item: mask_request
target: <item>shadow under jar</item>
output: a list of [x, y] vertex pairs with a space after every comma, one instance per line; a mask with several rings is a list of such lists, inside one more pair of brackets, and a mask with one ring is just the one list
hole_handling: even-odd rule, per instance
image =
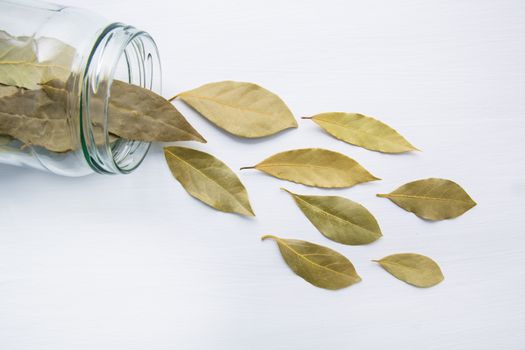
[[40, 2], [0, 0], [0, 163], [35, 168], [66, 176], [80, 176], [92, 173], [109, 174], [123, 174], [131, 172], [139, 166], [149, 149], [150, 143], [124, 139], [111, 134], [109, 128], [111, 89], [114, 80], [119, 80], [145, 88], [161, 94], [161, 68], [157, 47], [150, 35], [131, 26], [120, 23], [112, 23], [97, 15], [85, 10]]

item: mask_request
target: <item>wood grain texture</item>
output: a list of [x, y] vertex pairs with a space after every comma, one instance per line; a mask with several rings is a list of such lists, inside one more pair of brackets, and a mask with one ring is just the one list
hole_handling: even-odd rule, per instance
[[[207, 82], [231, 79], [256, 82], [280, 95], [299, 118], [328, 110], [351, 110], [374, 116], [395, 127], [425, 152], [395, 156], [366, 151], [329, 138], [312, 121], [299, 121], [299, 128], [264, 141], [241, 141], [222, 133], [181, 103], [176, 104], [196, 129], [208, 138], [209, 144], [196, 146], [227, 162], [234, 170], [282, 150], [309, 147], [327, 148], [350, 155], [384, 180], [337, 191], [307, 190], [311, 195], [342, 195], [363, 204], [380, 220], [384, 236], [371, 246], [349, 247], [326, 240], [308, 223], [273, 178], [254, 172], [240, 174], [259, 217], [254, 221], [213, 211], [205, 205], [188, 198], [166, 168], [160, 146], [154, 149], [139, 169], [129, 176], [68, 179], [22, 169], [0, 166], [0, 192], [4, 199], [0, 216], [0, 346], [1, 350], [98, 349], [244, 349], [315, 350], [328, 348], [433, 350], [450, 349], [521, 349], [525, 341], [525, 268], [524, 224], [525, 168], [522, 151], [525, 147], [525, 1], [439, 1], [279, 1], [197, 0], [185, 2], [123, 0], [86, 2], [68, 0], [64, 4], [87, 6], [113, 20], [129, 23], [150, 32], [158, 43], [163, 61], [164, 93], [167, 97]], [[345, 254], [353, 263], [364, 281], [335, 293], [311, 287], [287, 269], [258, 238], [270, 230], [324, 245]], [[375, 197], [413, 179], [431, 177], [451, 178], [463, 185], [479, 204], [466, 215], [446, 222], [427, 223], [403, 212], [387, 201]], [[406, 250], [434, 257], [446, 274], [446, 280], [431, 289], [420, 290], [395, 280], [370, 260]], [[305, 187], [286, 184], [290, 190], [303, 194]]]

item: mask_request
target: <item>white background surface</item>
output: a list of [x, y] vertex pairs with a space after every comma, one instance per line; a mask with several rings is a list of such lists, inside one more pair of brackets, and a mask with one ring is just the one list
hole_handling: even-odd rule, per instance
[[[257, 216], [254, 220], [217, 212], [188, 196], [167, 170], [160, 147], [154, 148], [141, 168], [129, 176], [91, 176], [83, 178], [64, 178], [30, 170], [0, 166], [0, 350], [184, 349], [523, 349], [525, 340], [525, 176], [523, 149], [525, 145], [525, 2], [521, 1], [204, 1], [62, 1], [64, 4], [88, 7], [113, 20], [129, 23], [149, 31], [158, 42], [164, 66], [164, 93], [166, 97], [207, 82], [228, 79], [256, 82], [279, 94], [299, 118], [326, 111], [353, 111], [375, 116], [395, 127], [424, 152], [398, 156], [379, 154], [348, 145], [327, 136], [310, 121], [299, 121], [301, 128], [259, 141], [240, 140], [221, 132], [181, 103], [175, 103], [210, 143], [190, 146], [211, 152], [234, 168], [253, 164], [278, 151], [303, 147], [325, 147], [353, 157], [384, 180], [343, 190], [321, 190], [283, 182], [252, 170], [239, 174], [249, 192]], [[300, 193], [344, 195], [367, 206], [378, 218], [385, 236], [370, 246], [345, 246], [329, 241], [313, 228], [286, 194], [278, 189], [283, 186]], [[315, 288], [294, 275], [283, 262], [274, 243], [258, 241], [266, 233], [308, 240], [337, 249], [352, 260], [364, 281], [337, 293]], [[427, 177], [445, 177], [459, 182], [479, 204], [459, 219], [434, 223], [424, 222], [374, 194], [389, 191], [406, 182]], [[438, 260], [447, 279], [432, 289], [418, 289], [398, 281], [369, 260], [398, 252], [418, 252]]]

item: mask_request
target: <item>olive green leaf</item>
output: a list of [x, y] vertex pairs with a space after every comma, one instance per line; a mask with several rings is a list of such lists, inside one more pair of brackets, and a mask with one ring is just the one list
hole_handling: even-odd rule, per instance
[[269, 238], [274, 240], [277, 244], [283, 258], [290, 268], [299, 276], [308, 282], [318, 287], [326, 289], [335, 290], [347, 287], [362, 280], [357, 273], [353, 265], [346, 257], [335, 251], [326, 247], [305, 241], [292, 239], [285, 239], [270, 235], [264, 235], [261, 240]]
[[249, 202], [247, 191], [235, 173], [221, 161], [211, 155], [204, 152], [188, 148], [171, 146], [164, 148], [165, 157], [171, 172], [189, 194], [216, 209], [225, 212], [232, 212], [247, 216], [255, 216], [253, 211]]
[[325, 236], [330, 239], [343, 244], [354, 245], [359, 245], [368, 244], [376, 240], [382, 236], [380, 228], [374, 216], [363, 206], [355, 202], [345, 198], [337, 196], [312, 196], [295, 194], [290, 191], [283, 189], [291, 195], [297, 205], [313, 225]]
[[268, 136], [289, 128], [297, 128], [297, 122], [287, 106], [277, 95], [253, 83], [229, 81], [223, 81], [204, 85], [195, 89], [184, 92], [176, 96], [189, 105], [214, 124], [230, 133], [241, 137], [254, 138]]
[[372, 260], [378, 263], [387, 271], [395, 277], [409, 284], [422, 288], [431, 287], [443, 281], [444, 276], [440, 268], [436, 262], [425, 256], [412, 253], [403, 253], [401, 254], [396, 254], [385, 257], [380, 260]]
[[350, 187], [359, 183], [377, 180], [379, 179], [371, 174], [356, 161], [340, 153], [324, 149], [311, 148], [286, 151], [276, 154], [266, 159], [254, 166], [240, 168], [242, 169], [257, 169], [278, 178], [310, 186], [329, 188], [335, 188]]
[[39, 85], [53, 79], [67, 80], [71, 72], [71, 67], [76, 52], [74, 48], [56, 39], [43, 37], [38, 39], [31, 37], [13, 37], [1, 30], [0, 35], [0, 83], [30, 89], [39, 89]]
[[376, 119], [361, 114], [336, 112], [318, 114], [312, 117], [306, 117], [302, 119], [311, 119], [327, 132], [337, 138], [348, 143], [371, 150], [387, 153], [401, 153], [418, 150], [394, 129]]
[[402, 208], [413, 213], [421, 218], [428, 220], [443, 220], [458, 217], [476, 205], [476, 203], [465, 191], [461, 186], [451, 180], [435, 178], [429, 178], [408, 183], [388, 194], [379, 194], [376, 196], [387, 198]]

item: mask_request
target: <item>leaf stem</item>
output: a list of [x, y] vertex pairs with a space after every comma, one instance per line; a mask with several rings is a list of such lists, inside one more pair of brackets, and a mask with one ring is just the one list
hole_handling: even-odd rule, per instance
[[377, 197], [386, 198], [388, 197], [388, 194], [376, 194]]
[[290, 194], [290, 195], [294, 195], [295, 194], [285, 188], [281, 187], [280, 189]]
[[263, 241], [269, 238], [271, 239], [278, 240], [278, 237], [277, 237], [273, 235], [269, 234], [270, 235], [265, 235], [261, 237], [262, 242]]
[[301, 117], [301, 119], [313, 119], [313, 117]]
[[254, 169], [257, 167], [255, 166], [249, 166], [245, 167], [241, 167], [239, 170]]
[[174, 96], [167, 100], [170, 102], [171, 102], [177, 98], [180, 94], [178, 94]]

